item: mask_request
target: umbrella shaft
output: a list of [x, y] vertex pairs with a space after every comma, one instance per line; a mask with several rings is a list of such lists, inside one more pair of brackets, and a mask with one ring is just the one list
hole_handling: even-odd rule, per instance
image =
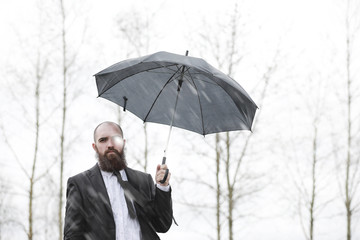
[[184, 74], [185, 66], [182, 66], [182, 69], [179, 81], [178, 82], [178, 87], [177, 90], [179, 94], [182, 85], [183, 79]]
[[[165, 164], [166, 160], [166, 155], [170, 138], [173, 125], [175, 115], [178, 101], [179, 96], [182, 85], [184, 73], [185, 71], [185, 65], [183, 65], [182, 68], [180, 78], [178, 82], [177, 94], [176, 99], [174, 110], [173, 112], [171, 121], [170, 126], [169, 132], [165, 149], [164, 151], [163, 164]], [[187, 56], [187, 53], [186, 54]]]
[[177, 92], [176, 100], [173, 113], [172, 115], [171, 124], [170, 122], [170, 127], [167, 140], [166, 145], [164, 152], [164, 157], [165, 161], [163, 160], [164, 164], [166, 160], [166, 155], [168, 147], [168, 146], [170, 139], [172, 129], [175, 116], [177, 106], [178, 102], [178, 100], [180, 92], [180, 87]]

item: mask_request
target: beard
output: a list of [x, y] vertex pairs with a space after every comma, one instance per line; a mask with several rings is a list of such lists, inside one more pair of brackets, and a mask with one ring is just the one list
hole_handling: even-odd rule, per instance
[[[120, 152], [115, 149], [110, 149], [105, 151], [104, 155], [100, 154], [97, 150], [96, 153], [96, 157], [98, 160], [99, 166], [101, 170], [108, 172], [119, 171], [123, 169], [127, 166], [126, 157], [123, 149], [120, 154]], [[115, 153], [113, 154], [108, 157], [107, 154], [111, 152]]]

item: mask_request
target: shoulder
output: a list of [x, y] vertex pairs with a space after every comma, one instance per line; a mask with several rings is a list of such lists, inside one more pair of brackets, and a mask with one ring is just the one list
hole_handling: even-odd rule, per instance
[[91, 168], [87, 170], [70, 177], [69, 176], [68, 182], [76, 182], [83, 181], [89, 177], [87, 176], [90, 176], [95, 174], [100, 171], [97, 165], [97, 164]]

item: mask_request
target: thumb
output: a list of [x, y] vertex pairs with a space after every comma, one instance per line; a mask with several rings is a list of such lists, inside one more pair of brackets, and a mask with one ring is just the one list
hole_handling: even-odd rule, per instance
[[161, 166], [159, 163], [157, 166], [156, 172], [158, 172], [160, 170]]

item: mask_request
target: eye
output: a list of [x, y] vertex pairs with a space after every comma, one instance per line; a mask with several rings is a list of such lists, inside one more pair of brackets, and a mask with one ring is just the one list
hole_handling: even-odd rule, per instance
[[120, 136], [113, 136], [112, 138], [115, 144], [122, 145], [123, 143], [123, 138]]
[[97, 141], [101, 142], [99, 143], [106, 142], [107, 138], [101, 138]]

